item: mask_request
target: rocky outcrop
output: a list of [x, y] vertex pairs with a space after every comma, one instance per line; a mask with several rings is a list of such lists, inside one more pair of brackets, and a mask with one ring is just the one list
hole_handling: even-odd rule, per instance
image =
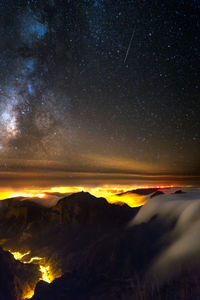
[[[126, 205], [111, 205], [103, 198], [96, 198], [88, 193], [80, 192], [61, 199], [53, 208], [46, 208], [34, 203], [16, 200], [15, 204], [5, 205], [0, 212], [0, 231], [1, 243], [3, 247], [12, 246], [13, 250], [22, 249], [31, 251], [31, 256], [39, 256], [44, 258], [45, 262], [51, 266], [52, 273], [57, 277], [50, 285], [41, 281], [36, 285], [34, 300], [68, 299], [78, 300], [143, 299], [148, 300], [153, 299], [183, 299], [180, 295], [184, 294], [184, 287], [177, 282], [182, 278], [187, 282], [185, 275], [180, 275], [179, 279], [168, 282], [158, 288], [157, 282], [147, 277], [147, 272], [157, 256], [166, 247], [167, 241], [162, 238], [174, 228], [175, 221], [164, 224], [155, 215], [149, 222], [127, 227], [130, 221], [141, 208], [131, 208]], [[18, 296], [31, 284], [39, 280], [35, 273], [24, 269], [25, 265], [15, 262], [23, 266], [8, 269], [11, 279], [10, 283], [7, 282], [9, 277], [5, 277], [8, 285], [5, 290], [12, 291], [12, 299], [8, 294], [6, 300], [18, 300]], [[171, 291], [169, 296], [167, 289], [169, 285], [170, 291], [174, 290], [174, 298]], [[154, 190], [155, 196], [161, 194], [159, 190]], [[147, 192], [152, 194], [152, 189]], [[195, 298], [195, 294], [191, 294]]]
[[39, 271], [38, 266], [31, 264], [24, 264], [19, 262], [15, 260], [11, 254], [0, 249], [0, 299], [5, 300], [20, 300], [24, 299], [29, 292], [33, 290], [40, 276], [40, 272]]
[[159, 190], [155, 192], [149, 197], [152, 198], [153, 198], [164, 194], [165, 193]]

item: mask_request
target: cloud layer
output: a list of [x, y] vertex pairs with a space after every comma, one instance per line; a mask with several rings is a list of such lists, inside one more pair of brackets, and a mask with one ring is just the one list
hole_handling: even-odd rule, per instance
[[135, 225], [150, 221], [152, 217], [156, 216], [162, 222], [169, 226], [175, 222], [175, 225], [172, 230], [165, 235], [164, 233], [162, 242], [166, 245], [163, 250], [156, 258], [150, 269], [150, 273], [152, 273], [161, 279], [174, 275], [184, 268], [190, 268], [199, 262], [200, 265], [200, 242], [199, 238], [200, 226], [200, 189], [196, 188], [186, 188], [182, 189], [186, 193], [172, 194], [172, 190], [165, 190], [166, 195], [161, 195], [148, 201], [141, 209], [136, 217], [132, 221], [130, 225]]

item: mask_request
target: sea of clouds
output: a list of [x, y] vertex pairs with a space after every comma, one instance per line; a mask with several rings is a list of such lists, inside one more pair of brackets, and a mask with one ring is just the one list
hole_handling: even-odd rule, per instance
[[175, 190], [171, 189], [162, 190], [165, 194], [153, 198], [149, 198], [147, 202], [140, 210], [136, 216], [128, 226], [133, 226], [137, 224], [145, 223], [151, 220], [156, 215], [159, 221], [164, 222], [166, 225], [171, 224], [175, 224], [169, 232], [163, 234], [163, 240], [166, 244], [166, 246], [156, 258], [150, 268], [149, 272], [162, 280], [177, 274], [181, 270], [191, 268], [199, 263], [200, 266], [200, 188], [180, 188], [185, 193], [180, 193], [174, 194]]

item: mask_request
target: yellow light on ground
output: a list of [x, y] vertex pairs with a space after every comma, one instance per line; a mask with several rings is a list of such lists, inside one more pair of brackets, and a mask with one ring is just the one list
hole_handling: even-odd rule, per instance
[[28, 261], [23, 262], [26, 263], [31, 263], [36, 260], [36, 261], [41, 260], [43, 259], [40, 257], [33, 257]]
[[[15, 259], [20, 261], [25, 264], [30, 263], [40, 264], [39, 263], [39, 261], [43, 259], [42, 257], [32, 257], [27, 261], [26, 261], [23, 259], [25, 256], [30, 254], [31, 252], [29, 251], [25, 253], [18, 252], [14, 252], [10, 250], [8, 250], [14, 257]], [[39, 265], [39, 269], [41, 273], [41, 278], [38, 279], [41, 280], [51, 283], [54, 279], [55, 278], [52, 273], [49, 265], [47, 266], [43, 265]], [[30, 299], [32, 298], [34, 294], [34, 290], [29, 290], [28, 292], [26, 291], [23, 297], [23, 299]]]
[[52, 282], [54, 278], [52, 278], [52, 276], [50, 272], [50, 266], [44, 266], [40, 265], [40, 270], [42, 274], [41, 280], [45, 281], [49, 283], [50, 283]]
[[23, 296], [23, 299], [31, 299], [32, 298], [34, 294], [34, 290], [30, 290], [28, 293]]
[[14, 257], [16, 260], [20, 260], [25, 256], [30, 254], [30, 251], [29, 251], [25, 253], [15, 252], [11, 252], [13, 251], [8, 250]]

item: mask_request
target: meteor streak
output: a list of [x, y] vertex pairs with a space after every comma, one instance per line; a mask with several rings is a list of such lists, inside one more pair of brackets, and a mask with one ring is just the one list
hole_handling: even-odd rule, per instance
[[130, 41], [128, 46], [124, 61], [124, 65], [125, 64], [130, 50], [131, 46], [135, 31], [135, 27], [134, 27]]

